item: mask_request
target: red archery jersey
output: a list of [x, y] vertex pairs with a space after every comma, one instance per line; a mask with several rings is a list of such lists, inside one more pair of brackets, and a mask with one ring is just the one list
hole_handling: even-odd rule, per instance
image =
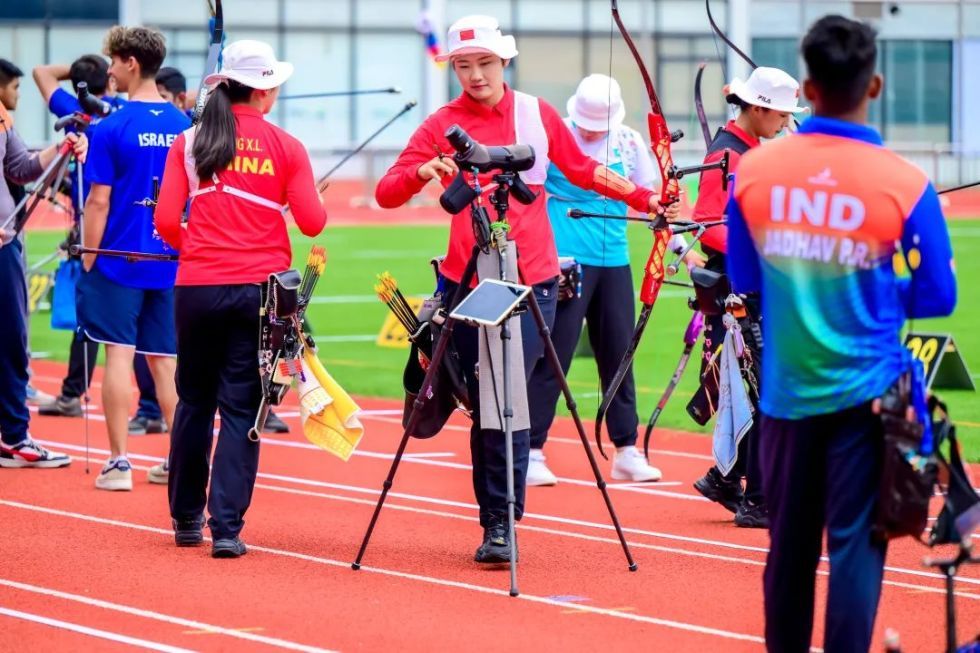
[[[735, 172], [742, 154], [748, 150], [759, 145], [759, 140], [751, 136], [736, 124], [735, 120], [730, 120], [716, 135], [709, 148], [703, 163], [714, 163], [721, 159], [726, 148], [730, 151], [729, 166], [729, 174]], [[720, 170], [712, 169], [702, 173], [699, 184], [698, 197], [694, 210], [693, 219], [699, 222], [717, 220], [723, 215], [728, 201], [729, 191], [722, 188]], [[723, 225], [708, 229], [701, 240], [703, 245], [720, 253], [727, 253], [728, 227]]]
[[[181, 252], [175, 285], [210, 285], [264, 282], [270, 273], [283, 271], [291, 266], [292, 256], [286, 221], [281, 211], [229, 193], [211, 191], [192, 199], [186, 228], [181, 226], [181, 217], [191, 190], [185, 166], [186, 135], [182, 134], [175, 141], [168, 154], [158, 205], [154, 215], [156, 228], [162, 238]], [[280, 205], [288, 205], [295, 223], [303, 234], [314, 237], [324, 228], [326, 215], [316, 191], [311, 164], [302, 143], [278, 127], [266, 121], [259, 110], [237, 103], [232, 108], [237, 124], [237, 141], [234, 161], [217, 175], [222, 184]], [[203, 188], [213, 185], [210, 180], [199, 185]]]
[[[397, 208], [405, 203], [427, 184], [417, 176], [418, 168], [440, 152], [450, 155], [455, 151], [443, 135], [450, 126], [457, 124], [479, 143], [486, 145], [510, 145], [516, 142], [514, 91], [506, 86], [503, 99], [493, 107], [482, 105], [464, 93], [432, 114], [420, 125], [395, 163], [379, 181], [375, 193], [378, 203], [384, 208]], [[537, 284], [556, 277], [559, 272], [555, 244], [547, 212], [543, 185], [528, 185], [538, 196], [530, 205], [522, 205], [512, 198], [507, 218], [511, 227], [510, 238], [517, 242], [524, 283]], [[569, 130], [553, 106], [538, 98], [541, 119], [548, 139], [548, 160], [561, 170], [572, 183], [586, 189], [594, 189], [594, 174], [598, 163], [582, 153]], [[451, 280], [459, 282], [474, 245], [474, 240], [469, 209], [452, 216], [448, 251], [440, 271]], [[652, 191], [638, 188], [625, 199], [632, 208], [647, 212]], [[492, 183], [492, 173], [480, 175], [480, 185], [485, 188]], [[441, 179], [444, 188], [452, 182], [452, 176]], [[488, 207], [494, 220], [492, 208]]]

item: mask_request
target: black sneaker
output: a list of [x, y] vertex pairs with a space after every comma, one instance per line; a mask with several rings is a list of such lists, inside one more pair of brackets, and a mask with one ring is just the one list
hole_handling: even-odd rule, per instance
[[745, 528], [763, 528], [768, 529], [769, 525], [768, 511], [765, 504], [755, 504], [747, 500], [743, 500], [736, 511], [734, 522], [737, 526]]
[[270, 411], [262, 430], [263, 433], [288, 433], [290, 429], [288, 425], [272, 411]]
[[712, 466], [704, 476], [695, 481], [693, 485], [696, 490], [709, 500], [719, 503], [731, 512], [736, 513], [743, 499], [743, 490], [739, 481], [728, 481], [718, 472], [717, 468]]
[[193, 547], [202, 545], [204, 540], [202, 528], [204, 521], [202, 516], [201, 518], [185, 521], [173, 519], [173, 525], [175, 536], [175, 542], [178, 547]]
[[80, 397], [69, 398], [59, 395], [52, 400], [39, 405], [38, 409], [39, 415], [50, 416], [75, 417], [81, 417], [83, 413]]
[[247, 548], [245, 544], [238, 536], [232, 539], [214, 539], [212, 546], [212, 558], [237, 558], [247, 553]]
[[491, 521], [490, 525], [484, 529], [484, 541], [475, 553], [475, 561], [479, 563], [508, 563], [510, 559], [511, 546], [507, 518], [499, 518]]

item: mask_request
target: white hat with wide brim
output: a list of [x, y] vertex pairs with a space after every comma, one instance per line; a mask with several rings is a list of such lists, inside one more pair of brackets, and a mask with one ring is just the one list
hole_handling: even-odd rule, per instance
[[808, 107], [802, 107], [798, 105], [800, 84], [787, 73], [777, 68], [763, 67], [758, 67], [751, 74], [748, 79], [744, 81], [738, 78], [733, 79], [728, 88], [728, 96], [734, 95], [749, 105], [758, 106], [776, 111], [797, 114], [808, 111]]
[[268, 90], [282, 86], [292, 75], [295, 67], [291, 63], [277, 60], [271, 46], [263, 42], [251, 40], [240, 40], [229, 44], [222, 52], [222, 65], [220, 70], [205, 77], [204, 84], [210, 88], [227, 80], [231, 80], [253, 89]]
[[502, 35], [497, 19], [487, 16], [475, 15], [465, 17], [458, 20], [448, 29], [447, 51], [436, 56], [435, 60], [441, 62], [449, 61], [454, 57], [470, 54], [483, 53], [493, 54], [505, 60], [513, 59], [518, 53], [513, 35]]
[[568, 99], [566, 106], [567, 113], [575, 125], [589, 131], [605, 132], [620, 126], [625, 116], [625, 107], [622, 99], [620, 86], [617, 81], [603, 74], [593, 74], [584, 78], [579, 84], [575, 94]]

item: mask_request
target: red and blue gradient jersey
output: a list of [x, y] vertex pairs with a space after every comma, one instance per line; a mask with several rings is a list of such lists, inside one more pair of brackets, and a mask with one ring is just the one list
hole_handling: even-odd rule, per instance
[[[906, 318], [950, 315], [957, 299], [949, 236], [934, 187], [922, 171], [882, 146], [881, 138], [873, 128], [822, 117], [812, 117], [801, 125], [799, 132], [750, 151], [743, 156], [727, 211], [729, 222], [729, 273], [736, 292], [761, 291], [765, 344], [760, 408], [769, 417], [796, 419], [844, 410], [879, 396], [909, 367], [909, 356], [898, 335]], [[898, 276], [896, 268], [909, 270], [910, 275]]]

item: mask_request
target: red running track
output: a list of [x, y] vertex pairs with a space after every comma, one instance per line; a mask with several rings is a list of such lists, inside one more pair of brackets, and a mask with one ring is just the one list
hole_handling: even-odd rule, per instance
[[[148, 650], [422, 650], [525, 651], [557, 650], [762, 651], [761, 577], [768, 538], [764, 532], [734, 528], [728, 512], [698, 497], [690, 485], [710, 464], [708, 438], [676, 432], [658, 433], [655, 463], [665, 471], [663, 483], [638, 485], [609, 484], [640, 570], [630, 574], [570, 420], [559, 420], [547, 450], [550, 466], [562, 480], [557, 487], [528, 489], [528, 513], [519, 527], [521, 597], [509, 598], [507, 566], [488, 569], [471, 561], [481, 536], [470, 484], [467, 434], [461, 421], [433, 440], [412, 441], [360, 571], [349, 569], [400, 436], [396, 402], [364, 399], [366, 435], [357, 454], [346, 464], [305, 443], [294, 411], [283, 409], [294, 434], [265, 437], [258, 483], [243, 535], [251, 552], [240, 560], [212, 560], [208, 548], [176, 549], [170, 528], [165, 488], [145, 483], [145, 469], [163, 458], [167, 436], [131, 437], [131, 459], [137, 468], [133, 493], [108, 493], [94, 489], [94, 475], [108, 453], [96, 387], [90, 416], [91, 474], [85, 472], [83, 419], [34, 417], [31, 430], [40, 441], [76, 456], [71, 468], [59, 470], [0, 470], [0, 651]], [[879, 651], [885, 626], [899, 629], [905, 651], [940, 650], [945, 606], [941, 578], [920, 565], [925, 548], [904, 540], [891, 547], [874, 649]], [[958, 582], [960, 632], [980, 623], [980, 572], [968, 568]], [[38, 386], [55, 391], [63, 365], [36, 364]], [[818, 581], [818, 610], [823, 611], [826, 564]], [[814, 643], [822, 642], [822, 624], [818, 616]]]

